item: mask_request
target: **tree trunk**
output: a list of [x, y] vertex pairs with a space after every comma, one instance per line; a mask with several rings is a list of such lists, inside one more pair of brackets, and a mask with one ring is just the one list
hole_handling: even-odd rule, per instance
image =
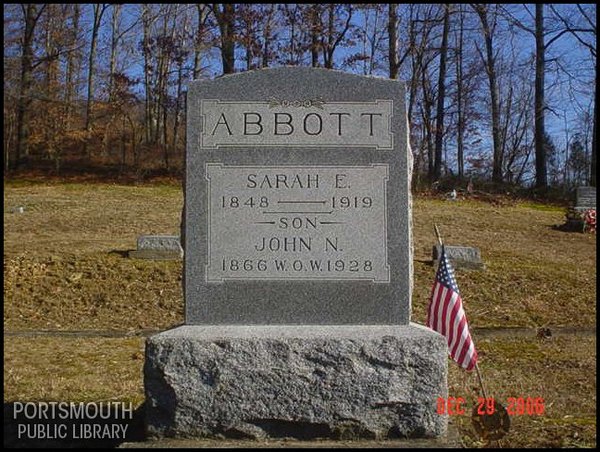
[[271, 53], [272, 27], [272, 20], [274, 12], [275, 5], [271, 4], [269, 8], [270, 8], [266, 18], [266, 22], [264, 27], [263, 38], [264, 43], [263, 44], [262, 60], [261, 67], [265, 68], [269, 66], [270, 62]]
[[433, 137], [431, 119], [431, 112], [433, 104], [433, 101], [430, 96], [430, 89], [429, 87], [430, 83], [427, 77], [427, 74], [425, 70], [420, 70], [421, 76], [423, 95], [423, 125], [426, 132], [425, 136], [427, 145], [426, 144], [428, 160], [428, 179], [432, 181], [434, 173], [434, 159], [432, 137]]
[[145, 101], [145, 143], [150, 145], [153, 135], [153, 114], [152, 101], [151, 78], [151, 66], [150, 43], [151, 24], [150, 11], [148, 4], [142, 4], [142, 11], [143, 35], [144, 76]]
[[319, 67], [318, 57], [319, 53], [318, 36], [319, 36], [320, 20], [318, 6], [319, 5], [315, 4], [311, 7], [311, 67]]
[[119, 27], [119, 20], [121, 12], [122, 6], [121, 4], [114, 4], [113, 7], [112, 26], [111, 47], [110, 65], [109, 74], [109, 102], [112, 103], [114, 99], [114, 74], [116, 70], [116, 59], [118, 43]]
[[333, 49], [334, 51], [333, 42], [335, 30], [335, 4], [329, 4], [328, 6], [329, 10], [328, 15], [328, 25], [327, 38], [328, 42], [327, 49], [324, 49], [324, 67], [328, 69], [333, 69]]
[[177, 156], [177, 148], [178, 132], [180, 120], [181, 104], [182, 89], [183, 81], [183, 61], [178, 65], [177, 88], [175, 106], [174, 118], [172, 147]]
[[544, 84], [545, 76], [544, 72], [545, 60], [544, 28], [543, 19], [543, 4], [536, 4], [535, 30], [536, 44], [535, 75], [535, 124], [534, 129], [536, 179], [535, 184], [536, 188], [543, 189], [547, 188], [547, 174], [546, 161], [545, 136]]
[[[68, 52], [67, 57], [65, 103], [65, 115], [66, 119], [65, 126], [66, 131], [69, 131], [71, 126], [71, 121], [73, 94], [76, 89], [77, 82], [73, 79], [78, 80], [78, 72], [80, 68], [80, 52], [75, 50]], [[69, 41], [69, 45], [73, 47], [77, 45], [79, 34], [80, 4], [73, 4], [73, 11], [71, 35]]]
[[34, 36], [35, 27], [42, 10], [38, 12], [35, 4], [27, 4], [22, 6], [24, 14], [24, 18], [25, 24], [23, 38], [21, 62], [21, 73], [19, 91], [19, 95], [17, 103], [17, 137], [15, 157], [11, 167], [16, 168], [23, 163], [23, 158], [28, 156], [29, 121], [30, 91], [33, 80], [33, 49], [32, 47]]
[[223, 5], [223, 10], [221, 11], [218, 4], [214, 4], [213, 9], [219, 27], [221, 38], [221, 55], [223, 70], [223, 74], [231, 74], [235, 72], [235, 5], [227, 3]]
[[[289, 60], [288, 64], [297, 65], [296, 51], [296, 32], [295, 34], [296, 26], [296, 20], [295, 11], [290, 9], [288, 4], [284, 4], [285, 11], [287, 16], [290, 23], [289, 44]], [[297, 8], [298, 4], [294, 7]]]
[[45, 123], [43, 127], [47, 156], [53, 160], [57, 161], [60, 150], [57, 144], [57, 137], [63, 134], [58, 132], [62, 118], [61, 111], [57, 108], [56, 95], [58, 91], [58, 48], [60, 44], [57, 40], [57, 29], [56, 25], [57, 17], [60, 16], [56, 4], [48, 4], [46, 9], [45, 32], [45, 64], [46, 68], [45, 75], [45, 96], [47, 101], [43, 110], [43, 115]]
[[448, 43], [449, 23], [450, 6], [446, 4], [444, 16], [442, 41], [441, 45], [439, 70], [438, 91], [435, 137], [435, 156], [433, 172], [433, 177], [435, 181], [439, 180], [441, 176], [442, 158], [442, 151], [444, 127], [444, 113], [445, 91], [446, 63]]
[[[166, 114], [167, 112], [166, 105], [169, 64], [170, 63], [168, 54], [169, 50], [165, 45], [158, 45], [157, 49], [158, 53], [157, 76], [156, 85], [157, 96], [155, 104], [155, 112], [154, 117], [157, 118], [157, 125], [153, 142], [162, 144], [166, 150], [167, 142], [166, 135], [167, 131], [166, 122]], [[161, 35], [164, 39], [168, 37], [168, 28], [171, 11], [171, 4], [166, 6], [167, 10], [162, 14], [163, 18], [163, 25]], [[173, 40], [175, 27], [173, 26], [170, 38]], [[168, 157], [165, 157], [165, 162], [168, 162]]]
[[89, 57], [88, 62], [88, 75], [87, 92], [86, 113], [85, 128], [87, 136], [84, 146], [84, 152], [89, 160], [91, 157], [91, 148], [88, 144], [93, 123], [92, 118], [92, 108], [94, 93], [94, 70], [97, 46], [97, 41], [101, 20], [106, 6], [102, 4], [93, 4], [94, 15]]
[[[596, 138], [596, 130], [597, 108], [596, 97], [594, 97], [594, 101], [592, 138], [591, 161], [590, 166], [590, 170], [589, 185], [596, 187], [596, 147], [597, 143]], [[596, 96], [596, 89], [595, 94]]]
[[461, 9], [459, 19], [458, 40], [456, 50], [456, 62], [457, 96], [457, 153], [458, 175], [460, 181], [464, 178], [464, 141], [465, 123], [463, 103], [464, 103], [463, 96], [464, 85], [463, 84], [463, 43], [464, 17]]
[[388, 6], [388, 27], [389, 49], [389, 77], [392, 79], [397, 79], [398, 77], [399, 66], [398, 61], [398, 47], [397, 24], [398, 19], [397, 16], [397, 4], [391, 2]]
[[484, 37], [486, 52], [486, 57], [481, 56], [484, 61], [489, 82], [492, 119], [493, 159], [492, 178], [493, 182], [502, 183], [502, 149], [500, 137], [500, 117], [499, 96], [497, 84], [497, 78], [493, 48], [493, 31], [488, 22], [488, 12], [487, 5], [476, 5], [475, 9], [479, 16], [481, 23]]
[[349, 29], [353, 12], [352, 4], [348, 4], [348, 16], [342, 29], [340, 29], [336, 37], [336, 26], [335, 22], [336, 16], [336, 4], [329, 4], [327, 35], [326, 44], [324, 38], [322, 39], [323, 47], [324, 68], [333, 69], [334, 61], [334, 54], [336, 49], [343, 39]]
[[196, 35], [196, 40], [194, 48], [193, 78], [194, 79], [198, 79], [202, 70], [201, 65], [201, 59], [202, 43], [204, 39], [205, 30], [206, 14], [206, 9], [205, 5], [201, 4], [197, 4], [198, 20], [197, 30]]

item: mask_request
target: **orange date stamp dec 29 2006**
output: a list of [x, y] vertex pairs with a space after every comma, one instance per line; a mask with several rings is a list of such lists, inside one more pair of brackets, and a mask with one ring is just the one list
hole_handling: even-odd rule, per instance
[[[544, 414], [545, 410], [545, 403], [543, 397], [508, 397], [506, 400], [506, 411], [509, 416], [521, 416], [525, 415], [532, 416], [539, 416]], [[466, 414], [465, 406], [466, 400], [461, 397], [438, 397], [437, 402], [437, 413], [443, 415], [443, 414], [452, 415], [461, 415]], [[478, 397], [476, 405], [477, 415], [491, 415], [496, 412], [498, 403], [494, 397]]]

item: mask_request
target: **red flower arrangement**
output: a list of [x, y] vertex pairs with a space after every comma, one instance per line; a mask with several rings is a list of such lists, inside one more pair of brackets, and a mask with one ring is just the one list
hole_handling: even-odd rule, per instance
[[596, 233], [596, 210], [594, 209], [589, 209], [584, 212], [583, 216], [584, 224], [584, 232]]

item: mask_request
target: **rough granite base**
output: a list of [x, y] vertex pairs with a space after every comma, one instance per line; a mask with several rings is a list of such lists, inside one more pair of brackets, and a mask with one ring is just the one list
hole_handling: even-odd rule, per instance
[[446, 434], [448, 417], [436, 413], [437, 397], [447, 397], [447, 344], [442, 336], [425, 327], [412, 323], [404, 326], [376, 325], [309, 326], [278, 325], [260, 326], [217, 325], [213, 326], [183, 326], [149, 337], [146, 342], [145, 381], [147, 434], [152, 437], [299, 438], [375, 439], [439, 437]]

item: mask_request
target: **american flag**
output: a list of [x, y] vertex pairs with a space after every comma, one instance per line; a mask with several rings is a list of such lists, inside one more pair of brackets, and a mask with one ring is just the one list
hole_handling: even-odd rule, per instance
[[431, 298], [428, 310], [427, 326], [446, 337], [450, 356], [462, 367], [469, 371], [473, 369], [477, 361], [477, 352], [471, 337], [461, 299], [453, 270], [447, 258], [443, 244], [439, 264], [431, 294]]

